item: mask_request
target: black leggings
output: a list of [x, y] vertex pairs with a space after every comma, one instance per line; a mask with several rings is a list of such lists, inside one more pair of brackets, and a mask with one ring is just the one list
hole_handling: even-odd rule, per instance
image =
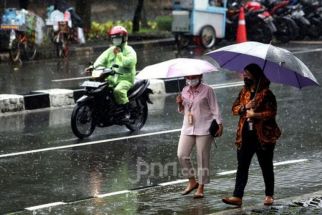
[[244, 190], [246, 186], [248, 180], [248, 176], [249, 168], [253, 155], [256, 153], [260, 167], [261, 167], [265, 185], [265, 192], [266, 196], [274, 196], [274, 178], [273, 163], [273, 159], [274, 149], [275, 145], [271, 145], [261, 146], [257, 137], [256, 133], [253, 131], [245, 131], [243, 137], [243, 142], [241, 148], [237, 151], [238, 167], [236, 177], [236, 181], [234, 193], [234, 196], [242, 198], [244, 194]]

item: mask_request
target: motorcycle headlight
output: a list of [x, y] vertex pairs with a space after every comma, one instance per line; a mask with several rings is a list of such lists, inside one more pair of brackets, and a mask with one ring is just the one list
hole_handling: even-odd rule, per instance
[[93, 71], [92, 72], [92, 77], [96, 78], [100, 77], [103, 71], [101, 70], [95, 70]]

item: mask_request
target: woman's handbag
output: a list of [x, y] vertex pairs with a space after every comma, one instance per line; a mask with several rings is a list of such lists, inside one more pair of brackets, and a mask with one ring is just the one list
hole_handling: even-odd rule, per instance
[[209, 133], [214, 137], [216, 137], [216, 134], [219, 129], [219, 126], [215, 119], [214, 119], [211, 124], [209, 129]]

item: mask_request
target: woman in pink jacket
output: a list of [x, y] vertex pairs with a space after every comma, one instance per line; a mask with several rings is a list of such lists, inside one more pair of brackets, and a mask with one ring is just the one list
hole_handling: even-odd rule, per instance
[[[183, 176], [187, 177], [189, 181], [186, 188], [182, 194], [186, 195], [195, 189], [198, 189], [194, 195], [194, 198], [203, 198], [204, 194], [204, 184], [209, 183], [209, 164], [210, 150], [213, 139], [209, 132], [209, 128], [214, 118], [220, 126], [215, 136], [221, 136], [223, 130], [222, 119], [217, 101], [216, 96], [212, 88], [202, 82], [202, 75], [185, 76], [187, 86], [183, 88], [181, 95], [177, 96], [176, 100], [179, 112], [184, 114], [183, 124], [179, 141], [177, 154], [182, 171]], [[194, 146], [196, 146], [197, 156], [197, 161], [198, 167], [196, 175], [190, 159], [191, 153]], [[194, 176], [198, 175], [198, 183]]]

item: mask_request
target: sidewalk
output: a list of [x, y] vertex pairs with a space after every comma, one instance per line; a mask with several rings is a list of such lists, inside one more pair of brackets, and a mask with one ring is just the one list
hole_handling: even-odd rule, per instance
[[252, 207], [246, 208], [240, 207], [242, 208], [235, 208], [226, 210], [221, 212], [214, 213], [211, 215], [235, 215], [258, 214], [267, 214], [274, 215], [272, 214], [299, 215], [304, 215], [302, 214], [311, 215], [315, 214], [318, 215], [322, 215], [322, 190], [317, 192], [301, 195], [303, 196], [291, 197], [284, 199], [280, 199], [276, 200], [274, 204], [271, 206], [256, 205]]

